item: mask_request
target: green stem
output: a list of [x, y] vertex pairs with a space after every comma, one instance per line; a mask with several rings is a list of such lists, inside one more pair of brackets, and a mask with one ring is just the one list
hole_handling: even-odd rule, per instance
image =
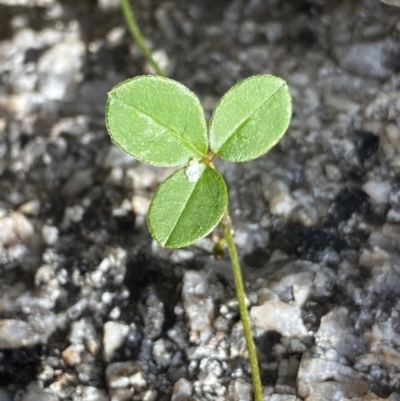
[[221, 222], [221, 225], [227, 245], [231, 261], [234, 281], [239, 308], [241, 320], [243, 326], [244, 334], [247, 346], [251, 371], [255, 401], [263, 401], [263, 394], [261, 381], [256, 350], [252, 334], [250, 320], [245, 301], [245, 293], [243, 281], [240, 264], [236, 247], [233, 238], [233, 228], [229, 212], [227, 211]]
[[123, 13], [125, 20], [132, 35], [136, 43], [147, 60], [154, 68], [158, 76], [159, 75], [165, 77], [165, 74], [158, 64], [153, 58], [151, 53], [145, 42], [145, 40], [137, 23], [132, 9], [130, 6], [129, 0], [120, 0]]

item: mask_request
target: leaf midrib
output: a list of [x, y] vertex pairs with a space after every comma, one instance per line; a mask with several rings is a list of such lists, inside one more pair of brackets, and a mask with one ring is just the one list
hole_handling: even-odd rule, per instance
[[[169, 233], [164, 245], [164, 246], [168, 246], [168, 242], [171, 237], [176, 229], [181, 218], [186, 209], [186, 207], [192, 198], [197, 186], [199, 183], [203, 175], [208, 167], [206, 167], [199, 178], [196, 182], [192, 189], [189, 196], [184, 204], [184, 206], [181, 211], [175, 223], [171, 229], [170, 233]], [[185, 174], [184, 170], [182, 174]]]
[[[134, 105], [127, 103], [119, 98], [114, 96], [114, 100], [121, 103], [127, 108], [131, 108], [152, 120], [157, 123], [157, 124], [163, 128], [168, 130], [172, 135], [175, 139], [177, 139], [185, 145], [188, 150], [190, 150], [194, 151], [197, 155], [201, 157], [203, 156], [203, 152], [200, 151], [188, 142], [185, 141], [183, 137], [179, 136], [179, 134], [172, 129], [161, 122], [141, 109]], [[186, 126], [188, 121], [187, 121], [185, 125]]]
[[223, 143], [219, 146], [218, 150], [213, 149], [217, 154], [223, 147], [232, 137], [238, 129], [240, 127], [248, 121], [257, 111], [274, 97], [275, 97], [280, 90], [286, 86], [283, 83], [281, 86], [266, 99], [248, 116], [238, 123], [232, 131], [227, 137]]

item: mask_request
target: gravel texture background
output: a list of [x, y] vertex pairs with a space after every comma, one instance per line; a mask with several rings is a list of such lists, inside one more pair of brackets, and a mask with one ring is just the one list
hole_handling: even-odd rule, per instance
[[[213, 259], [211, 237], [187, 249], [166, 251], [152, 243], [144, 221], [151, 194], [170, 171], [146, 166], [121, 153], [110, 141], [103, 122], [106, 93], [119, 81], [151, 71], [124, 27], [117, 0], [0, 0], [0, 401], [129, 401], [252, 400], [250, 378], [228, 259]], [[156, 57], [172, 77], [189, 87], [200, 97], [208, 118], [221, 95], [239, 80], [255, 74], [274, 73], [288, 82], [293, 98], [293, 120], [286, 136], [269, 154], [255, 161], [241, 164], [219, 163], [230, 190], [232, 216], [237, 228], [236, 240], [241, 256], [261, 367], [265, 401], [400, 400], [400, 9], [372, 0], [189, 0], [138, 0], [133, 3], [139, 22]]]

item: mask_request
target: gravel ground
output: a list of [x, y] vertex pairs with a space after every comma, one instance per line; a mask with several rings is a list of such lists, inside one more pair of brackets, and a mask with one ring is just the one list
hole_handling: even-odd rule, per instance
[[[248, 401], [252, 400], [249, 370], [228, 259], [213, 260], [211, 237], [185, 249], [169, 251], [159, 248], [148, 235], [145, 219], [151, 193], [170, 172], [144, 165], [121, 153], [110, 141], [104, 126], [105, 93], [122, 79], [151, 72], [124, 26], [117, 0], [0, 0], [0, 401], [126, 401], [131, 400], [154, 401]], [[287, 80], [294, 100], [292, 123], [284, 139], [269, 154], [253, 162], [239, 164], [219, 163], [230, 189], [230, 207], [237, 229], [236, 240], [243, 264], [249, 304], [261, 367], [265, 401], [400, 400], [400, 9], [372, 0], [219, 0], [137, 0], [134, 5], [141, 26], [156, 57], [172, 77], [189, 87], [200, 97], [208, 118], [220, 96], [237, 81], [254, 74], [273, 73]]]

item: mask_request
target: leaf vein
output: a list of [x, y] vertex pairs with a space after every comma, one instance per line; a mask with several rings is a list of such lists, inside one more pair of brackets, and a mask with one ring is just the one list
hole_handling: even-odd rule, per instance
[[[189, 142], [184, 140], [184, 138], [178, 133], [169, 127], [163, 124], [163, 123], [144, 111], [137, 107], [137, 106], [127, 103], [119, 98], [115, 97], [114, 99], [119, 102], [124, 106], [132, 109], [158, 124], [158, 125], [167, 130], [169, 131], [174, 138], [180, 140], [185, 147], [189, 150], [200, 156], [203, 156], [203, 153], [196, 148]], [[186, 121], [185, 128], [186, 128], [187, 123]]]
[[274, 98], [282, 88], [286, 87], [283, 83], [281, 86], [266, 99], [248, 116], [236, 125], [236, 126], [232, 131], [230, 135], [228, 135], [224, 142], [220, 145], [218, 151], [217, 149], [216, 154], [232, 137], [239, 128], [245, 125], [252, 116], [262, 107], [268, 102]]

